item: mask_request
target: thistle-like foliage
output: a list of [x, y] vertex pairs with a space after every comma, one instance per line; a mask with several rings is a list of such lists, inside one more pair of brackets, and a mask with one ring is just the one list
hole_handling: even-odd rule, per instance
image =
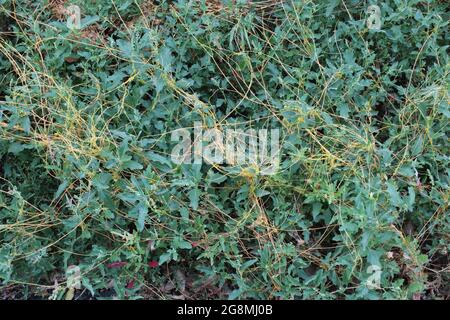
[[[381, 1], [377, 10], [369, 10], [365, 1], [149, 1], [63, 1], [0, 0], [0, 292], [7, 299], [10, 291], [25, 299], [37, 294], [49, 298], [75, 298], [93, 296], [168, 298], [183, 295], [188, 298], [307, 299], [355, 299], [448, 298], [449, 200], [448, 14], [445, 1]], [[259, 161], [214, 161], [172, 162], [173, 131], [186, 130], [193, 157], [208, 141], [194, 141], [196, 130], [225, 133], [219, 145], [226, 149], [225, 132], [279, 132], [279, 165], [276, 171], [264, 175]], [[237, 148], [251, 145], [251, 135], [244, 135]], [[68, 6], [78, 6], [81, 16], [67, 14]]]

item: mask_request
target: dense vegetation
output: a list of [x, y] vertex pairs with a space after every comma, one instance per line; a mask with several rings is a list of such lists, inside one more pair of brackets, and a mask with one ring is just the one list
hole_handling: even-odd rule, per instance
[[[439, 299], [450, 297], [449, 279], [449, 118], [448, 1], [415, 0], [361, 1], [357, 0], [283, 1], [172, 1], [128, 0], [64, 1], [0, 0], [0, 298], [99, 298], [236, 299]], [[172, 130], [192, 127], [197, 120], [206, 128], [280, 128], [282, 144], [280, 171], [273, 175], [261, 175], [256, 166], [174, 164], [170, 156], [174, 144], [170, 139]], [[381, 10], [381, 30], [370, 30], [366, 23], [368, 5], [377, 3]], [[81, 30], [68, 29], [66, 6], [77, 5], [81, 8]], [[76, 284], [71, 272], [79, 267], [81, 284]], [[381, 280], [375, 286], [369, 285], [377, 274]]]

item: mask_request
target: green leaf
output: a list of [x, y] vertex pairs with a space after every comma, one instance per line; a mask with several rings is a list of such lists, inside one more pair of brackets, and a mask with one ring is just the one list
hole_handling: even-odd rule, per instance
[[389, 195], [390, 199], [389, 199], [392, 205], [397, 207], [401, 207], [403, 203], [400, 194], [397, 190], [397, 188], [395, 184], [391, 182], [387, 182], [387, 191]]
[[136, 161], [130, 160], [131, 161], [127, 161], [123, 164], [123, 168], [126, 169], [135, 170], [139, 170], [143, 169], [143, 165]]
[[116, 42], [120, 50], [125, 58], [132, 58], [133, 54], [133, 46], [131, 42], [120, 39], [119, 38]]
[[88, 26], [93, 24], [99, 20], [100, 20], [99, 16], [87, 16], [83, 18], [82, 18], [80, 22], [82, 30]]
[[243, 271], [247, 269], [258, 261], [257, 259], [253, 259], [249, 260], [242, 264], [241, 271]]
[[65, 180], [65, 181], [62, 182], [59, 186], [55, 194], [54, 195], [54, 199], [58, 199], [60, 196], [66, 189], [69, 184], [69, 182]]
[[423, 148], [423, 138], [421, 134], [415, 141], [411, 148], [411, 152], [412, 156], [416, 156], [420, 154], [422, 152]]
[[255, 193], [255, 194], [257, 197], [261, 197], [272, 194], [270, 192], [270, 191], [265, 190], [261, 189], [257, 189]]
[[179, 211], [182, 218], [186, 220], [189, 220], [189, 210], [187, 208], [183, 207], [182, 206]]
[[99, 190], [105, 190], [109, 188], [109, 184], [112, 178], [112, 175], [108, 173], [103, 172], [94, 176], [93, 180], [92, 178], [92, 183], [94, 187], [95, 187]]
[[171, 260], [172, 254], [169, 250], [168, 252], [167, 252], [163, 254], [159, 257], [159, 265], [161, 265], [166, 262], [169, 262]]
[[410, 186], [409, 188], [408, 186], [408, 209], [411, 213], [413, 210], [416, 196], [414, 188]]
[[138, 213], [138, 217], [136, 225], [139, 232], [142, 232], [145, 226], [145, 221], [148, 213], [148, 209], [147, 207], [143, 205], [139, 205]]
[[11, 144], [8, 149], [8, 152], [14, 154], [18, 154], [24, 150], [30, 147], [27, 147], [29, 146], [23, 144], [14, 142], [14, 143]]
[[191, 243], [182, 239], [178, 239], [176, 242], [176, 244], [177, 248], [182, 249], [192, 249], [192, 247]]
[[190, 190], [188, 194], [190, 201], [190, 206], [193, 210], [197, 210], [198, 208], [199, 199], [200, 195], [200, 190], [197, 188], [193, 188], [195, 189]]
[[240, 289], [236, 289], [234, 290], [229, 294], [228, 299], [229, 300], [234, 300], [239, 297], [241, 293]]
[[317, 217], [321, 212], [322, 207], [322, 203], [318, 202], [314, 202], [312, 205], [312, 212], [313, 218], [316, 222]]
[[164, 72], [166, 72], [167, 73], [172, 71], [172, 68], [173, 58], [171, 49], [165, 46], [163, 47], [162, 47], [158, 56], [158, 60], [161, 65], [163, 68]]

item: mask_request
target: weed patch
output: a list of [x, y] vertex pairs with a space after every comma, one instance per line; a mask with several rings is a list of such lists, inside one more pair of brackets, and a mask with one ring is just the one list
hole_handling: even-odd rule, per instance
[[[151, 299], [448, 299], [449, 202], [448, 5], [443, 1], [384, 1], [368, 11], [372, 1], [54, 1], [0, 0], [0, 290], [3, 298], [87, 299], [96, 298]], [[235, 145], [248, 158], [261, 156], [265, 144], [257, 143], [271, 129], [279, 130], [278, 170], [264, 175], [259, 161], [203, 161], [202, 155], [212, 150], [230, 155], [226, 139], [214, 140], [214, 132], [246, 132]], [[183, 141], [170, 139], [180, 128], [189, 133], [192, 156], [201, 160], [187, 163], [171, 161], [172, 149]], [[69, 4], [80, 8], [79, 28], [67, 24]], [[200, 123], [203, 135], [191, 134]], [[74, 286], [73, 270], [80, 271]]]

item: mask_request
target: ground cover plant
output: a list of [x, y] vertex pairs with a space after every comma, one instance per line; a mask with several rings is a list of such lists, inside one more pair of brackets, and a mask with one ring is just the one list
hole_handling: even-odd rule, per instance
[[[448, 23], [448, 1], [416, 0], [361, 1], [357, 0], [173, 1], [128, 0], [64, 1], [0, 0], [0, 297], [4, 299], [448, 299], [449, 295], [449, 168]], [[256, 164], [175, 164], [171, 159], [173, 130], [193, 127], [196, 121], [206, 128], [280, 129], [280, 166], [275, 174], [264, 175]], [[70, 28], [68, 6], [79, 6], [81, 14], [80, 28]], [[368, 6], [380, 7], [380, 29], [370, 28]]]

